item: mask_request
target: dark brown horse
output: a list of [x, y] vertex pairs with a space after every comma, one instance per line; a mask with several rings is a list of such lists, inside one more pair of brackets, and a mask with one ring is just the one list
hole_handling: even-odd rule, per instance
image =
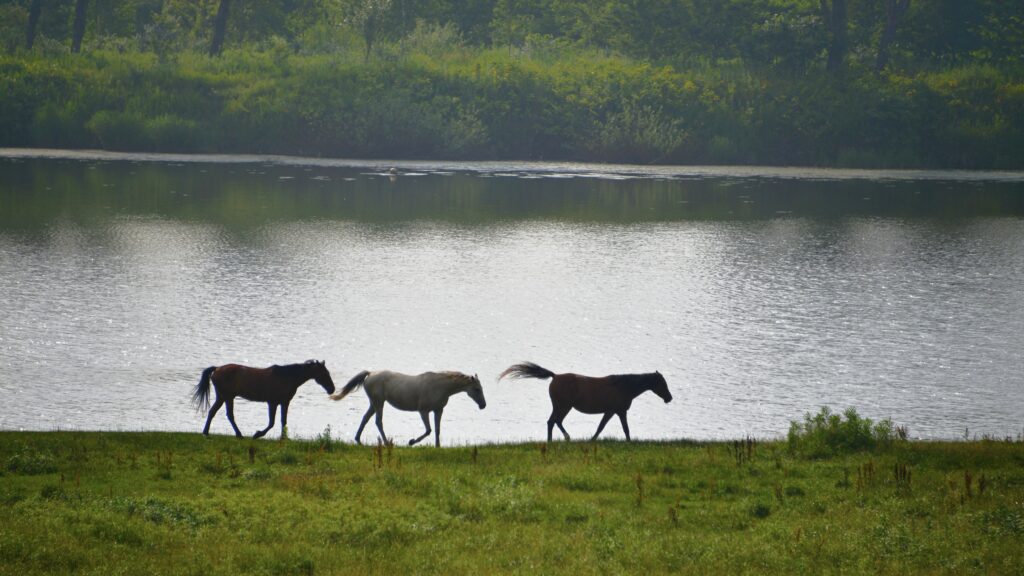
[[[277, 407], [281, 406], [281, 420], [282, 438], [285, 434], [289, 404], [299, 386], [312, 378], [330, 394], [334, 393], [335, 387], [324, 362], [311, 360], [302, 364], [276, 365], [266, 368], [255, 368], [234, 364], [210, 367], [204, 370], [193, 392], [193, 403], [199, 411], [209, 409], [203, 434], [208, 435], [211, 422], [221, 405], [225, 405], [228, 419], [237, 437], [243, 437], [234, 420], [233, 410], [234, 398], [241, 397], [248, 400], [268, 403], [269, 423], [266, 428], [254, 434], [254, 438], [261, 438], [274, 426]], [[211, 408], [209, 400], [211, 380], [216, 391], [216, 400]]]
[[556, 374], [531, 362], [524, 362], [510, 367], [499, 376], [499, 380], [507, 376], [514, 378], [552, 378], [549, 387], [549, 393], [552, 403], [552, 413], [547, 422], [547, 440], [551, 443], [553, 427], [556, 423], [567, 441], [571, 439], [561, 423], [573, 408], [586, 414], [604, 414], [591, 440], [595, 440], [613, 415], [617, 415], [621, 422], [627, 441], [631, 439], [627, 419], [627, 412], [635, 398], [649, 389], [668, 403], [673, 399], [664, 377], [658, 372], [643, 374], [613, 375], [602, 377], [589, 377], [570, 373]]

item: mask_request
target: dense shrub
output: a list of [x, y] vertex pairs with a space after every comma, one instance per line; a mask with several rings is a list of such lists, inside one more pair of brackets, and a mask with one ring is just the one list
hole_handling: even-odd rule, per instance
[[56, 461], [50, 454], [35, 451], [26, 447], [8, 458], [6, 467], [7, 471], [17, 474], [30, 475], [49, 474], [57, 471]]
[[860, 417], [854, 408], [849, 408], [842, 414], [833, 413], [829, 408], [824, 407], [816, 414], [806, 413], [803, 424], [792, 420], [788, 435], [788, 446], [791, 451], [812, 458], [825, 457], [841, 453], [868, 450], [881, 446], [889, 446], [896, 436], [892, 421], [888, 419], [875, 423], [870, 419]]
[[127, 113], [108, 110], [99, 110], [86, 124], [86, 128], [94, 134], [102, 147], [114, 150], [150, 150], [151, 146], [146, 137], [144, 125], [146, 121], [143, 117]]

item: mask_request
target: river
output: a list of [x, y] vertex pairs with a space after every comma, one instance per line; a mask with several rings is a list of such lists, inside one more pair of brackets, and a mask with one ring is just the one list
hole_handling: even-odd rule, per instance
[[[1024, 418], [1024, 173], [831, 170], [790, 168], [656, 167], [528, 163], [363, 162], [279, 157], [160, 155], [4, 150], [0, 160], [0, 430], [201, 430], [205, 418], [189, 407], [190, 393], [204, 367], [232, 362], [261, 366], [324, 359], [339, 386], [361, 369], [456, 370], [480, 375], [489, 404], [482, 412], [465, 394], [452, 398], [443, 420], [443, 444], [541, 440], [550, 408], [545, 381], [495, 381], [506, 366], [527, 359], [555, 371], [594, 375], [662, 371], [675, 397], [669, 405], [650, 393], [636, 399], [629, 417], [635, 439], [781, 437], [791, 421], [827, 405], [907, 426], [912, 437], [1019, 436]], [[351, 439], [367, 404], [362, 391], [334, 403], [312, 382], [300, 388], [288, 417], [292, 437], [313, 437], [329, 426], [336, 438]], [[387, 408], [384, 428], [402, 442], [421, 433], [420, 416]], [[235, 405], [238, 424], [248, 435], [266, 423], [266, 406], [241, 401]], [[600, 417], [571, 413], [565, 427], [577, 439], [592, 435]], [[214, 420], [214, 433], [231, 433], [223, 412]], [[623, 438], [614, 419], [602, 436]]]

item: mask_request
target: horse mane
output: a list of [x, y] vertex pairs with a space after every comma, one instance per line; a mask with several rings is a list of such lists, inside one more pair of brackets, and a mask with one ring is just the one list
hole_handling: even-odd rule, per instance
[[642, 387], [647, 381], [656, 375], [656, 373], [644, 373], [642, 374], [628, 374], [612, 375], [608, 377], [614, 385], [631, 390], [635, 390]]
[[273, 365], [269, 368], [275, 376], [288, 380], [298, 380], [307, 377], [309, 367], [317, 362], [313, 360], [309, 360], [303, 363], [299, 363], [283, 365]]
[[444, 371], [435, 373], [445, 376], [462, 384], [468, 385], [473, 383], [474, 377], [465, 374], [457, 371]]

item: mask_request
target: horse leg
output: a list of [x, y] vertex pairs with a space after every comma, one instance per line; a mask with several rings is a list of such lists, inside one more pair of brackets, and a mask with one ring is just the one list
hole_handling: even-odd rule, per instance
[[[571, 439], [569, 435], [565, 429], [562, 423], [562, 420], [558, 420], [556, 423], [559, 429], [562, 433], [566, 441], [571, 441]], [[564, 416], [563, 419], [564, 421]]]
[[595, 433], [591, 439], [591, 441], [595, 441], [606, 425], [609, 421], [613, 414], [613, 412], [609, 412], [604, 414]]
[[360, 438], [363, 431], [369, 420], [375, 411], [372, 402], [369, 408], [362, 419], [361, 423], [358, 428], [355, 438], [356, 444], [361, 444]]
[[227, 417], [235, 432], [236, 437], [241, 438], [242, 436], [240, 431], [235, 422], [233, 412], [233, 407], [234, 399], [230, 398], [225, 401]]
[[435, 411], [434, 415], [435, 425], [435, 446], [440, 448], [440, 431], [441, 427], [440, 425], [443, 409], [444, 408], [440, 408]]
[[626, 411], [621, 411], [618, 415], [622, 425], [623, 430], [625, 434], [627, 442], [631, 440], [630, 435], [629, 429], [627, 421], [627, 415]]
[[562, 425], [562, 422], [572, 407], [555, 406], [548, 421], [548, 442], [552, 442], [552, 436], [553, 426], [557, 424], [558, 428], [563, 434], [566, 441], [570, 441], [570, 437]]
[[420, 414], [423, 422], [425, 426], [425, 431], [420, 437], [413, 439], [409, 440], [409, 446], [413, 446], [422, 440], [432, 432], [429, 422], [429, 411], [421, 411]]
[[262, 437], [274, 426], [275, 422], [275, 418], [277, 409], [277, 405], [270, 402], [268, 402], [269, 422], [266, 428], [262, 430], [258, 431], [254, 434], [253, 438], [257, 439]]
[[210, 409], [208, 413], [208, 417], [203, 431], [203, 436], [208, 436], [211, 423], [213, 418], [220, 408], [225, 402], [218, 396], [215, 402]]
[[281, 405], [281, 438], [284, 439], [287, 437], [287, 417], [289, 405], [288, 400]]
[[380, 439], [386, 444], [388, 440], [383, 429], [382, 421], [383, 407], [383, 402], [376, 408], [375, 423], [380, 433]]

